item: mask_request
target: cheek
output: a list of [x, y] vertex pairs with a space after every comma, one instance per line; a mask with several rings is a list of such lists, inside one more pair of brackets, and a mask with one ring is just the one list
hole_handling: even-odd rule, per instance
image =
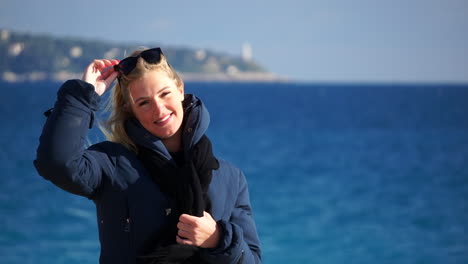
[[142, 115], [141, 116], [142, 122], [147, 123], [153, 123], [153, 115], [152, 117], [151, 113], [146, 113]]
[[182, 90], [178, 88], [176, 88], [177, 90], [177, 96], [179, 101], [183, 101], [184, 99], [184, 94], [183, 90]]
[[133, 110], [133, 114], [138, 121], [143, 124], [143, 123], [152, 122], [151, 116], [148, 112], [138, 111]]
[[178, 100], [175, 102], [176, 108], [176, 110], [180, 113], [178, 114], [183, 114], [183, 108], [182, 101]]

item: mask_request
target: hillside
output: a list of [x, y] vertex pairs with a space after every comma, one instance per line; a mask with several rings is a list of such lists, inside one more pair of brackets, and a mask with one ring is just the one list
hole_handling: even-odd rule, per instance
[[[122, 44], [102, 41], [71, 38], [60, 38], [47, 35], [39, 35], [14, 32], [0, 28], [0, 79], [11, 82], [47, 80], [63, 80], [80, 77], [85, 67], [95, 58], [121, 59], [130, 52], [143, 45]], [[187, 81], [274, 81], [281, 80], [277, 75], [267, 72], [264, 68], [253, 61], [243, 59], [239, 57], [216, 53], [208, 50], [197, 50], [188, 48], [170, 47], [162, 46], [164, 52], [171, 64]], [[158, 44], [144, 44], [149, 47], [159, 46]]]

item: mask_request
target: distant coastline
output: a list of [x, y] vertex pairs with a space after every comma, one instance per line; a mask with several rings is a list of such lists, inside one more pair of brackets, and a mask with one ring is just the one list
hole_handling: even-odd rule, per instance
[[[123, 57], [126, 53], [141, 46], [108, 42], [93, 40], [61, 38], [45, 35], [37, 35], [0, 29], [0, 80], [7, 82], [63, 81], [70, 79], [81, 78], [82, 71], [93, 59], [98, 58], [114, 59]], [[269, 72], [251, 58], [251, 54], [241, 54], [237, 56], [218, 53], [204, 49], [193, 49], [168, 46], [163, 48], [165, 53], [172, 65], [182, 76], [185, 81], [210, 82], [216, 81], [221, 82], [287, 82], [288, 78]], [[161, 46], [152, 44], [144, 46]]]
[[[250, 72], [228, 73], [179, 73], [183, 80], [187, 82], [290, 82], [288, 78], [279, 76], [275, 74], [266, 72]], [[12, 72], [3, 72], [0, 77], [0, 81], [14, 83], [29, 82], [50, 81], [59, 82], [74, 79], [80, 79], [83, 73], [77, 73], [62, 71], [56, 73], [34, 72], [19, 74]]]

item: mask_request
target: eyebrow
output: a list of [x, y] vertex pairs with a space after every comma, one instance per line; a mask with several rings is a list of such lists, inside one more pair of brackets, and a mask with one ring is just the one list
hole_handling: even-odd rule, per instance
[[[140, 101], [149, 98], [149, 96], [144, 96], [142, 97], [137, 98], [139, 99], [134, 100], [134, 104], [135, 104]], [[160, 89], [160, 90], [156, 92], [156, 94], [160, 94], [163, 91], [170, 88], [169, 86], [166, 86]]]

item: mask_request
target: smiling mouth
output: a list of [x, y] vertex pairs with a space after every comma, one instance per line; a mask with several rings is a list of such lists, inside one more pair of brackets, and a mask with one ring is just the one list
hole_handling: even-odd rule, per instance
[[169, 120], [172, 116], [172, 113], [171, 113], [167, 115], [161, 119], [158, 120], [154, 122], [155, 124], [160, 125], [165, 125]]

